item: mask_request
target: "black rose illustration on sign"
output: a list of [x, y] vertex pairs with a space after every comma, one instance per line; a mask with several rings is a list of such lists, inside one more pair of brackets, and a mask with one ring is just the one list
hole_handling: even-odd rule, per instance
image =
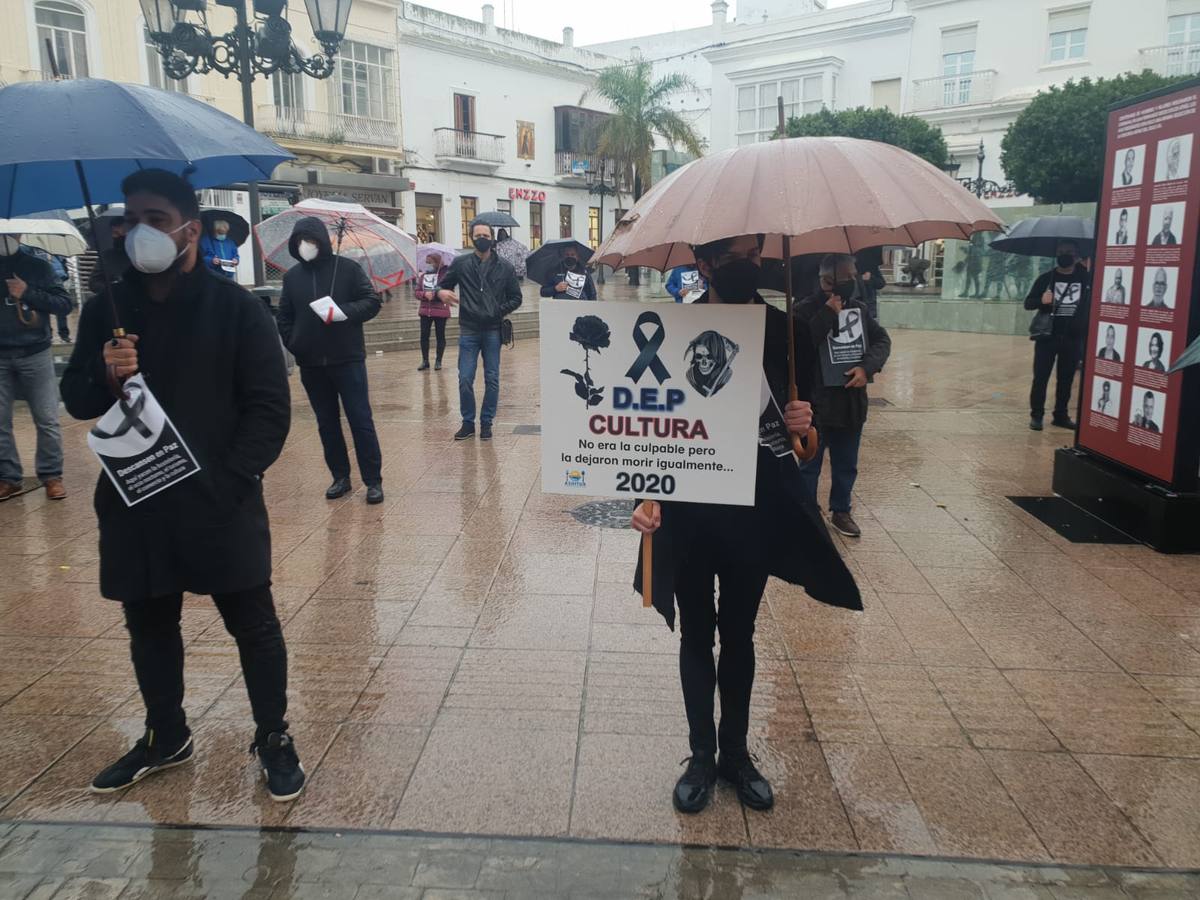
[[575, 392], [589, 407], [598, 405], [602, 402], [604, 387], [596, 387], [590, 374], [590, 352], [599, 352], [610, 346], [611, 332], [609, 326], [598, 316], [589, 315], [577, 317], [568, 338], [582, 346], [585, 352], [585, 369], [583, 374], [567, 369], [561, 370], [561, 374], [572, 376], [576, 381]]

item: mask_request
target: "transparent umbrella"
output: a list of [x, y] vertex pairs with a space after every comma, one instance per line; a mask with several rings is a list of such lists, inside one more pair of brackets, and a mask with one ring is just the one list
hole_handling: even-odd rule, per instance
[[417, 245], [415, 239], [398, 227], [387, 222], [359, 204], [312, 199], [303, 201], [255, 226], [255, 232], [267, 263], [282, 271], [290, 269], [297, 261], [289, 252], [289, 241], [296, 223], [304, 218], [313, 217], [321, 219], [329, 229], [335, 252], [362, 265], [375, 286], [381, 290], [394, 288], [413, 276], [417, 269]]

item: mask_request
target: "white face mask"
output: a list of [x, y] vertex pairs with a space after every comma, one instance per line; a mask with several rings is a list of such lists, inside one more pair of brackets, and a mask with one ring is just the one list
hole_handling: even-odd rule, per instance
[[20, 245], [20, 239], [11, 235], [4, 235], [0, 237], [0, 256], [11, 256], [18, 252]]
[[138, 270], [147, 274], [158, 274], [164, 272], [185, 253], [187, 248], [176, 251], [176, 245], [170, 236], [178, 232], [189, 223], [185, 223], [174, 230], [165, 233], [144, 223], [136, 225], [127, 233], [124, 246], [131, 263]]
[[302, 260], [307, 261], [313, 261], [319, 254], [319, 247], [315, 242], [304, 240], [300, 242], [298, 252]]

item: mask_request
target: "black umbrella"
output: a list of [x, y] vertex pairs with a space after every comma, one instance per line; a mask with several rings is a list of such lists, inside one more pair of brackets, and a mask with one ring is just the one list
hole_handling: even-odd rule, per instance
[[1021, 220], [1009, 228], [1005, 236], [991, 242], [990, 249], [1031, 257], [1055, 257], [1059, 241], [1075, 241], [1080, 257], [1092, 257], [1095, 248], [1094, 221], [1076, 216], [1041, 216]]
[[227, 222], [229, 226], [229, 237], [238, 247], [244, 244], [249, 235], [250, 229], [249, 223], [241, 216], [231, 211], [223, 209], [206, 209], [201, 212], [200, 218], [206, 234], [211, 234], [212, 224], [219, 220]]
[[527, 277], [540, 284], [553, 275], [559, 274], [562, 260], [568, 250], [575, 251], [581, 262], [586, 263], [593, 255], [593, 249], [573, 238], [549, 240], [525, 259]]
[[509, 213], [501, 211], [491, 211], [481, 213], [472, 220], [475, 223], [485, 224], [497, 228], [509, 228], [520, 227], [519, 222]]

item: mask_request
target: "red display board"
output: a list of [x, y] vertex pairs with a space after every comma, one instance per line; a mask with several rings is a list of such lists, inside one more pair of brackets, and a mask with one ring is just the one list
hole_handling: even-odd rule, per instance
[[1168, 485], [1176, 479], [1181, 427], [1192, 428], [1184, 409], [1184, 373], [1165, 374], [1173, 361], [1187, 347], [1200, 225], [1200, 86], [1192, 85], [1114, 110], [1109, 115], [1106, 148], [1107, 159], [1097, 222], [1092, 301], [1077, 445]]

